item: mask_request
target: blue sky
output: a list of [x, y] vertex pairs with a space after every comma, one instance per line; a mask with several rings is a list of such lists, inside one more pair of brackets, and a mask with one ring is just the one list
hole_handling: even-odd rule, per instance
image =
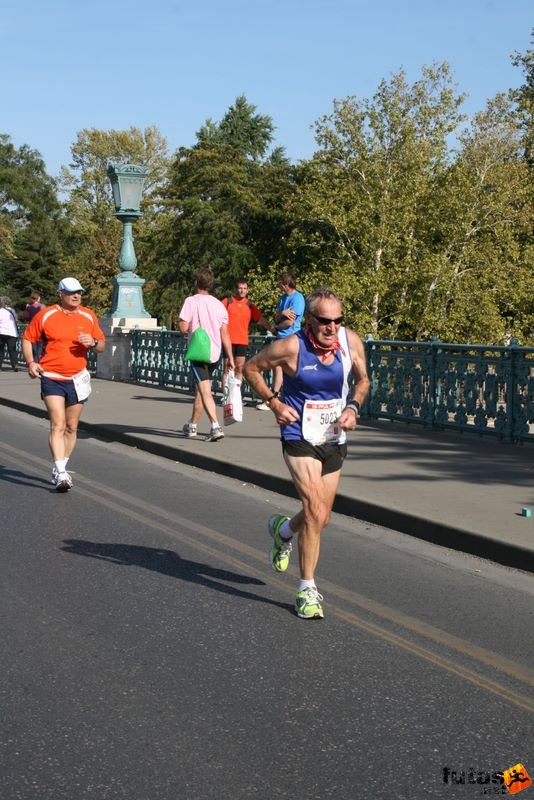
[[381, 80], [404, 68], [411, 83], [419, 77], [423, 64], [450, 62], [459, 90], [470, 95], [463, 108], [469, 115], [483, 108], [487, 99], [522, 83], [522, 71], [511, 64], [511, 54], [530, 50], [534, 16], [532, 0], [328, 0], [151, 0], [91, 0], [2, 0], [0, 16], [0, 133], [8, 133], [16, 147], [27, 144], [41, 153], [52, 176], [70, 161], [70, 148], [82, 128], [119, 129], [156, 125], [168, 141], [170, 151], [193, 144], [196, 132], [208, 117], [218, 121], [238, 95], [244, 94], [259, 112], [272, 116], [276, 129], [276, 144], [284, 146], [292, 161], [310, 157], [314, 150], [313, 122], [331, 111], [334, 98], [372, 96]]

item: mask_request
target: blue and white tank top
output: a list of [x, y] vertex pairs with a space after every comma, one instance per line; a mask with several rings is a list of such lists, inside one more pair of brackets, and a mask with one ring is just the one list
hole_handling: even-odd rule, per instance
[[303, 330], [296, 333], [299, 343], [299, 352], [296, 375], [292, 377], [284, 373], [283, 384], [283, 402], [296, 410], [300, 416], [296, 422], [280, 426], [282, 440], [305, 440], [314, 445], [341, 444], [346, 441], [346, 434], [336, 422], [347, 401], [349, 390], [348, 379], [352, 369], [352, 365], [346, 328], [342, 326], [339, 330], [339, 341], [342, 349], [336, 349], [334, 362], [327, 365], [321, 361]]

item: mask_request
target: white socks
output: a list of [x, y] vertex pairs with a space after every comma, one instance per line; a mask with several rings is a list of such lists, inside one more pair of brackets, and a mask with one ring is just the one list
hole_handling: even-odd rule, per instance
[[307, 588], [316, 588], [315, 582], [314, 579], [310, 580], [305, 580], [301, 579], [299, 582], [298, 591], [302, 591]]

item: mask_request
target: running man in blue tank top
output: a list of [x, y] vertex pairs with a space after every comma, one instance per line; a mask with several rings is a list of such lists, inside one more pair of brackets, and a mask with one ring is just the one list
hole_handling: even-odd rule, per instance
[[[298, 547], [300, 578], [295, 601], [295, 612], [303, 619], [324, 618], [321, 596], [315, 583], [315, 572], [319, 558], [321, 533], [329, 521], [339, 482], [342, 464], [347, 452], [346, 431], [355, 430], [361, 407], [367, 396], [370, 384], [367, 373], [364, 347], [359, 335], [344, 327], [341, 298], [324, 286], [312, 293], [306, 300], [305, 325], [300, 331], [273, 343], [245, 364], [244, 373], [253, 391], [268, 404], [280, 425], [283, 456], [302, 503], [302, 509], [292, 517], [277, 515], [270, 518], [268, 525], [273, 542], [270, 554], [271, 565], [276, 572], [284, 572], [288, 567], [293, 535], [298, 534]], [[263, 377], [264, 373], [277, 367], [283, 369], [283, 401], [271, 392]], [[356, 380], [350, 393], [348, 383], [351, 372]]]

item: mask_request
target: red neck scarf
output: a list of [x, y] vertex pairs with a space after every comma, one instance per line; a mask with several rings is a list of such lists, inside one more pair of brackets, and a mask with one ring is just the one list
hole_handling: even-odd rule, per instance
[[314, 336], [310, 326], [306, 326], [305, 330], [305, 334], [315, 351], [317, 356], [323, 360], [326, 360], [330, 354], [334, 354], [339, 349], [344, 357], [345, 353], [338, 339], [328, 346], [324, 346], [319, 343]]

